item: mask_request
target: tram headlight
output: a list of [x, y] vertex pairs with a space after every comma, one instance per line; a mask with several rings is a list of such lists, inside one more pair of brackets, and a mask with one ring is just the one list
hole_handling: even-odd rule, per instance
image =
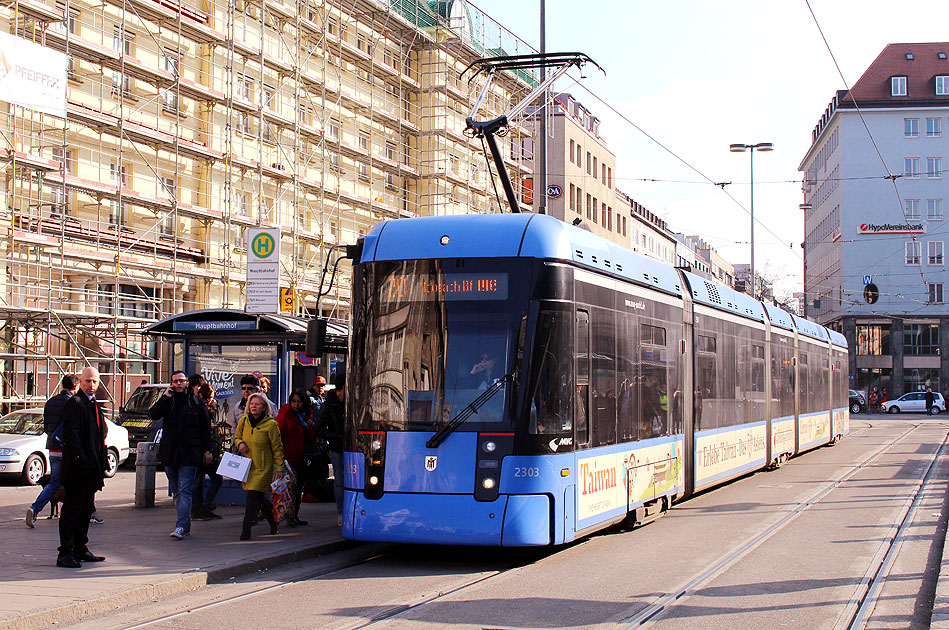
[[494, 452], [496, 449], [496, 443], [492, 441], [487, 441], [483, 443], [482, 447], [485, 452], [490, 453]]
[[377, 451], [381, 449], [382, 447], [382, 442], [379, 440], [373, 440], [371, 444], [371, 447], [373, 451]]
[[374, 486], [378, 485], [379, 481], [378, 477], [374, 475], [369, 477], [369, 484]]
[[493, 489], [496, 483], [494, 477], [485, 477], [482, 482], [483, 487], [488, 490]]

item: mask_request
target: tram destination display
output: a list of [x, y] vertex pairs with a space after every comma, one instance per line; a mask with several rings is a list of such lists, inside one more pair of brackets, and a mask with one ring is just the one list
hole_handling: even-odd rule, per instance
[[397, 273], [388, 276], [381, 285], [380, 294], [381, 301], [427, 301], [443, 298], [448, 301], [459, 300], [505, 300], [508, 296], [508, 273], [447, 273], [427, 275]]

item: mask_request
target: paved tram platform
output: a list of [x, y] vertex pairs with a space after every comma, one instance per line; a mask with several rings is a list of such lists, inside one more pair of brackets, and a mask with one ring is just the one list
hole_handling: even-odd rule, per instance
[[[301, 517], [309, 521], [307, 526], [291, 528], [282, 522], [277, 535], [271, 537], [266, 522], [254, 527], [251, 541], [239, 541], [244, 506], [219, 506], [217, 512], [223, 519], [192, 522], [192, 534], [180, 542], [167, 535], [174, 529], [175, 509], [161, 486], [156, 493], [156, 508], [135, 509], [133, 499], [114, 501], [97, 500], [98, 514], [105, 522], [89, 526], [90, 550], [107, 558], [105, 562], [84, 564], [80, 569], [57, 568], [58, 520], [46, 520], [50, 508], [45, 508], [34, 529], [27, 528], [22, 518], [29, 500], [19, 510], [5, 510], [0, 527], [0, 630], [35, 628], [73, 621], [194, 589], [273, 566], [341, 550], [352, 544], [340, 536], [334, 503], [307, 503], [301, 509]], [[32, 499], [37, 490], [17, 493]]]

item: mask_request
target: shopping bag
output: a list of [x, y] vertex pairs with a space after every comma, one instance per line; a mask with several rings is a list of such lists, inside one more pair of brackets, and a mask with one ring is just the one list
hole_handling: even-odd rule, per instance
[[288, 473], [287, 475], [276, 477], [271, 484], [274, 520], [278, 522], [285, 516], [290, 516], [293, 512], [292, 487], [293, 479]]
[[243, 482], [247, 481], [252, 459], [231, 453], [226, 452], [222, 454], [221, 461], [217, 469], [217, 473], [224, 477]]

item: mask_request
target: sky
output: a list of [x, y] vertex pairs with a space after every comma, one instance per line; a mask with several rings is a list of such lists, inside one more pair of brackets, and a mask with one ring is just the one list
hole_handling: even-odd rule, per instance
[[[773, 142], [775, 151], [754, 155], [755, 271], [774, 281], [779, 296], [803, 290], [803, 259], [800, 244], [804, 239], [800, 164], [811, 144], [811, 132], [836, 91], [853, 85], [888, 43], [949, 41], [949, 2], [906, 0], [897, 4], [875, 0], [808, 0], [762, 0], [680, 0], [676, 2], [629, 0], [572, 1], [546, 0], [547, 51], [583, 51], [605, 70], [605, 75], [588, 65], [578, 85], [571, 77], [560, 80], [554, 90], [570, 92], [601, 121], [601, 135], [617, 157], [616, 186], [668, 222], [673, 231], [700, 235], [733, 265], [750, 261], [749, 153], [729, 153], [729, 144]], [[473, 4], [528, 43], [539, 48], [539, 0], [474, 0]], [[723, 188], [708, 182], [732, 182]], [[838, 73], [828, 45], [844, 76]]]

